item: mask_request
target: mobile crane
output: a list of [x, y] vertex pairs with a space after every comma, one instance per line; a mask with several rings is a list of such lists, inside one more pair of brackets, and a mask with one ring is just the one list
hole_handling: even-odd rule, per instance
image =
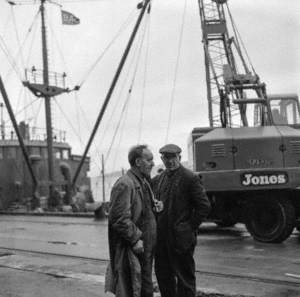
[[210, 219], [214, 221], [221, 227], [232, 226], [239, 222], [245, 223], [247, 229], [254, 239], [262, 242], [277, 243], [281, 242], [288, 238], [295, 227], [299, 229], [300, 211], [300, 130], [300, 117], [298, 96], [294, 94], [268, 95], [265, 83], [261, 82], [251, 63], [242, 43], [228, 6], [227, 0], [198, 0], [205, 57], [206, 77], [209, 122], [210, 127], [193, 129], [189, 142], [189, 158], [192, 162], [193, 169], [199, 173], [212, 205]]

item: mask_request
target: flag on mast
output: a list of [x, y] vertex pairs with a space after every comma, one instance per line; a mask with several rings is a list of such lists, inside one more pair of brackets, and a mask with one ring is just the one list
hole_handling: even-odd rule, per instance
[[80, 19], [76, 17], [76, 16], [71, 13], [64, 10], [61, 10], [62, 22], [63, 25], [76, 25], [80, 23]]

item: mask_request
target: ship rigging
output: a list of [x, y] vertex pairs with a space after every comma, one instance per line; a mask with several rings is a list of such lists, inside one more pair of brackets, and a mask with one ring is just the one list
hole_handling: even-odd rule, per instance
[[[91, 54], [90, 47], [87, 42], [83, 42], [87, 49], [85, 64], [80, 73], [87, 73], [81, 81], [73, 85], [72, 89], [80, 87], [81, 91], [86, 91], [82, 87], [88, 75], [92, 82], [95, 96], [103, 99], [92, 103], [93, 107], [88, 116], [96, 125], [86, 133], [84, 143], [88, 143], [84, 151], [85, 157], [94, 142], [102, 144], [104, 136], [113, 138], [106, 147], [105, 164], [110, 157], [113, 164], [118, 162], [120, 157], [119, 151], [125, 138], [132, 143], [157, 141], [161, 144], [168, 141], [180, 142], [184, 147], [186, 139], [183, 128], [189, 125], [188, 131], [193, 126], [207, 123], [206, 104], [210, 107], [209, 122], [210, 127], [221, 126], [235, 126], [235, 122], [229, 119], [239, 113], [239, 105], [228, 106], [228, 97], [218, 101], [222, 86], [217, 90], [216, 85], [221, 74], [220, 63], [226, 55], [230, 62], [233, 48], [237, 46], [237, 51], [241, 50], [240, 44], [235, 44], [229, 38], [221, 40], [211, 31], [202, 36], [206, 50], [206, 70], [211, 64], [210, 73], [206, 71], [207, 78], [206, 83], [211, 89], [207, 89], [207, 94], [215, 92], [207, 101], [201, 99], [204, 95], [204, 86], [200, 84], [205, 74], [201, 56], [202, 50], [201, 35], [198, 31], [201, 19], [201, 9], [209, 14], [209, 5], [212, 1], [200, 1], [193, 3], [192, 15], [190, 9], [192, 4], [186, 1], [173, 3], [167, 1], [162, 3], [165, 7], [164, 21], [159, 28], [155, 27], [153, 19], [153, 10], [157, 12], [157, 6], [153, 6], [150, 12], [150, 1], [133, 1], [132, 11], [126, 10], [128, 18], [113, 19], [114, 27], [106, 41], [103, 51], [94, 63], [87, 59]], [[107, 28], [104, 23], [99, 23], [99, 19], [105, 19], [105, 14], [91, 20], [92, 27], [72, 39], [64, 35], [73, 48], [67, 53], [76, 55], [81, 58], [82, 51], [76, 52], [76, 42], [94, 31], [99, 31], [98, 35], [104, 35]], [[129, 45], [128, 38], [132, 32], [143, 9], [145, 9], [136, 37], [125, 61], [126, 49], [124, 59], [119, 60], [125, 44]], [[101, 70], [97, 72], [97, 78], [89, 76], [109, 48], [114, 54], [116, 63], [103, 63]], [[246, 68], [246, 73], [253, 83], [260, 87], [258, 97], [264, 96], [263, 86], [256, 75], [254, 68], [250, 66]], [[103, 76], [111, 77], [106, 70], [119, 72], [121, 63], [124, 68], [119, 78], [107, 79], [109, 83], [103, 84]], [[32, 75], [40, 73], [43, 79], [43, 72], [31, 67], [27, 71], [27, 86]], [[198, 32], [195, 38], [186, 39], [187, 26]], [[62, 82], [60, 86], [62, 90], [68, 90], [63, 81], [69, 78], [64, 76], [64, 69], [57, 77]], [[97, 126], [102, 119], [106, 121], [99, 129], [102, 135], [95, 141]], [[169, 15], [173, 15], [179, 25], [175, 26], [169, 26]], [[116, 39], [121, 39], [123, 46], [118, 46], [118, 55], [114, 47]], [[151, 114], [144, 111], [146, 104], [152, 106], [155, 111]], [[244, 94], [241, 90], [236, 90], [235, 94], [238, 99], [243, 98]], [[119, 115], [114, 114], [115, 122], [112, 126], [113, 111], [114, 108], [119, 108]], [[166, 40], [172, 46], [168, 48], [167, 56], [164, 46]], [[84, 100], [84, 105], [92, 104], [88, 95]], [[180, 73], [183, 69], [188, 78], [184, 80]], [[53, 1], [43, 1], [48, 6], [55, 5]], [[93, 45], [98, 44], [100, 39], [94, 36]], [[226, 53], [220, 51], [222, 41], [225, 46]], [[182, 46], [190, 42], [189, 52]], [[166, 64], [168, 56], [172, 57], [172, 64]], [[181, 118], [181, 112], [185, 112], [189, 109], [187, 116]], [[189, 62], [188, 70], [183, 68], [184, 62]], [[242, 116], [237, 122], [246, 122], [242, 112]], [[153, 61], [154, 57], [161, 65], [157, 67]], [[166, 33], [158, 38], [157, 31]], [[222, 25], [222, 11], [220, 17], [218, 25]], [[218, 111], [222, 107], [222, 116], [218, 117]], [[130, 129], [126, 129], [126, 121], [130, 122]], [[74, 168], [73, 185], [76, 178], [76, 172]], [[96, 91], [96, 86], [101, 85], [101, 91]], [[201, 8], [200, 3], [208, 3], [208, 5]], [[193, 24], [189, 23], [191, 19], [198, 19]], [[39, 89], [34, 91], [38, 95], [42, 95]], [[176, 14], [176, 10], [180, 5], [180, 13]], [[21, 4], [23, 1], [15, 1], [14, 4]], [[208, 30], [213, 27], [206, 23]], [[124, 100], [119, 100], [122, 92]], [[241, 61], [241, 66], [245, 65], [245, 61]], [[154, 27], [157, 34], [152, 33]], [[46, 36], [50, 33], [46, 28]], [[194, 119], [194, 123], [190, 123], [190, 119]], [[78, 57], [76, 64], [81, 62]], [[174, 123], [177, 127], [174, 133]], [[130, 108], [134, 110], [130, 115]], [[88, 64], [93, 64], [89, 69]], [[68, 107], [63, 110], [68, 112]], [[139, 9], [135, 9], [138, 3]], [[202, 19], [202, 22], [210, 21]], [[80, 25], [84, 26], [84, 20]], [[41, 15], [39, 10], [37, 16]], [[52, 42], [56, 40], [49, 38]], [[170, 86], [168, 91], [166, 85]], [[211, 14], [216, 13], [211, 10]], [[57, 102], [55, 98], [52, 102]]]

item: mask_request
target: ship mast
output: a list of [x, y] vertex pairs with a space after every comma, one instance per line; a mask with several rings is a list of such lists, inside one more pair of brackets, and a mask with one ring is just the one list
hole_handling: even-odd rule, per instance
[[[44, 96], [45, 106], [46, 124], [47, 138], [48, 160], [48, 164], [49, 186], [49, 197], [52, 197], [53, 191], [54, 180], [53, 151], [53, 142], [52, 129], [51, 106], [51, 97], [47, 95]], [[45, 9], [44, 4], [46, 0], [41, 0], [41, 22], [42, 44], [43, 66], [43, 79], [45, 87], [49, 87], [49, 74], [48, 66], [47, 43], [46, 33], [45, 18]]]
[[46, 30], [45, 11], [45, 2], [48, 0], [40, 0], [41, 2], [40, 8], [41, 16], [41, 26], [42, 44], [42, 48], [43, 70], [39, 71], [34, 67], [25, 70], [25, 80], [23, 83], [35, 96], [39, 97], [44, 98], [45, 104], [46, 129], [47, 139], [48, 167], [49, 193], [50, 199], [53, 195], [53, 193], [55, 182], [54, 171], [53, 148], [53, 133], [52, 128], [51, 105], [51, 98], [66, 92], [71, 91], [67, 88], [65, 88], [65, 78], [66, 74], [51, 73], [51, 79], [53, 76], [53, 81], [50, 81], [49, 68], [48, 61], [47, 38]]

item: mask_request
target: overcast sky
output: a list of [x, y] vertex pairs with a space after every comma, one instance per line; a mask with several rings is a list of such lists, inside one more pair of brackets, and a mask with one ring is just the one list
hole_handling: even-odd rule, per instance
[[[158, 149], [165, 144], [169, 109], [173, 91], [174, 99], [168, 141], [180, 145], [183, 150], [183, 159], [187, 160], [187, 140], [192, 128], [199, 126], [208, 126], [208, 119], [206, 99], [205, 72], [200, 21], [197, 0], [154, 0], [147, 27], [142, 26], [140, 32], [146, 32], [134, 83], [131, 95], [108, 159], [106, 163], [107, 171], [117, 170], [128, 167], [127, 156], [128, 149], [137, 142], [149, 144], [154, 153], [156, 164], [160, 163]], [[70, 88], [84, 80], [81, 90], [77, 94], [73, 93], [57, 97], [53, 103], [53, 121], [56, 128], [66, 130], [69, 143], [73, 146], [73, 153], [81, 154], [86, 144], [122, 54], [139, 11], [135, 10], [137, 0], [97, 0], [99, 1], [55, 0], [66, 10], [80, 18], [80, 24], [75, 26], [61, 26], [60, 9], [59, 5], [47, 5], [49, 54], [50, 70], [68, 73], [68, 84]], [[229, 0], [230, 9], [256, 71], [267, 85], [268, 93], [300, 93], [300, 56], [299, 51], [300, 37], [300, 0]], [[12, 71], [2, 50], [4, 41], [10, 52], [11, 56], [15, 57], [19, 47], [18, 39], [23, 42], [38, 9], [38, 5], [28, 5], [29, 0], [19, 1], [26, 4], [12, 7], [4, 0], [0, 0], [0, 31], [2, 43], [0, 50], [1, 65], [0, 73], [3, 78], [11, 101], [16, 111], [32, 100], [28, 95], [19, 103], [20, 78]], [[99, 175], [100, 165], [99, 154], [107, 155], [125, 101], [128, 97], [128, 82], [132, 81], [135, 65], [133, 57], [138, 57], [136, 44], [132, 52], [137, 54], [130, 56], [101, 124], [90, 152], [92, 159], [92, 176]], [[24, 47], [24, 64], [28, 67], [35, 65], [37, 69], [42, 67], [40, 49], [40, 30], [37, 23], [33, 26]], [[89, 76], [84, 76], [121, 28], [124, 29]], [[186, 10], [176, 82], [174, 87], [175, 67], [179, 49], [179, 40], [185, 4]], [[24, 67], [20, 55], [17, 61], [19, 70]], [[31, 118], [29, 111], [19, 115], [18, 120], [25, 116]], [[39, 109], [39, 101], [32, 108], [36, 114]], [[124, 23], [129, 16], [129, 26], [125, 28]], [[45, 126], [41, 119], [37, 124], [41, 126]], [[43, 104], [40, 111], [40, 118], [44, 108]], [[142, 33], [136, 38], [141, 41]], [[77, 135], [82, 137], [81, 143]]]

